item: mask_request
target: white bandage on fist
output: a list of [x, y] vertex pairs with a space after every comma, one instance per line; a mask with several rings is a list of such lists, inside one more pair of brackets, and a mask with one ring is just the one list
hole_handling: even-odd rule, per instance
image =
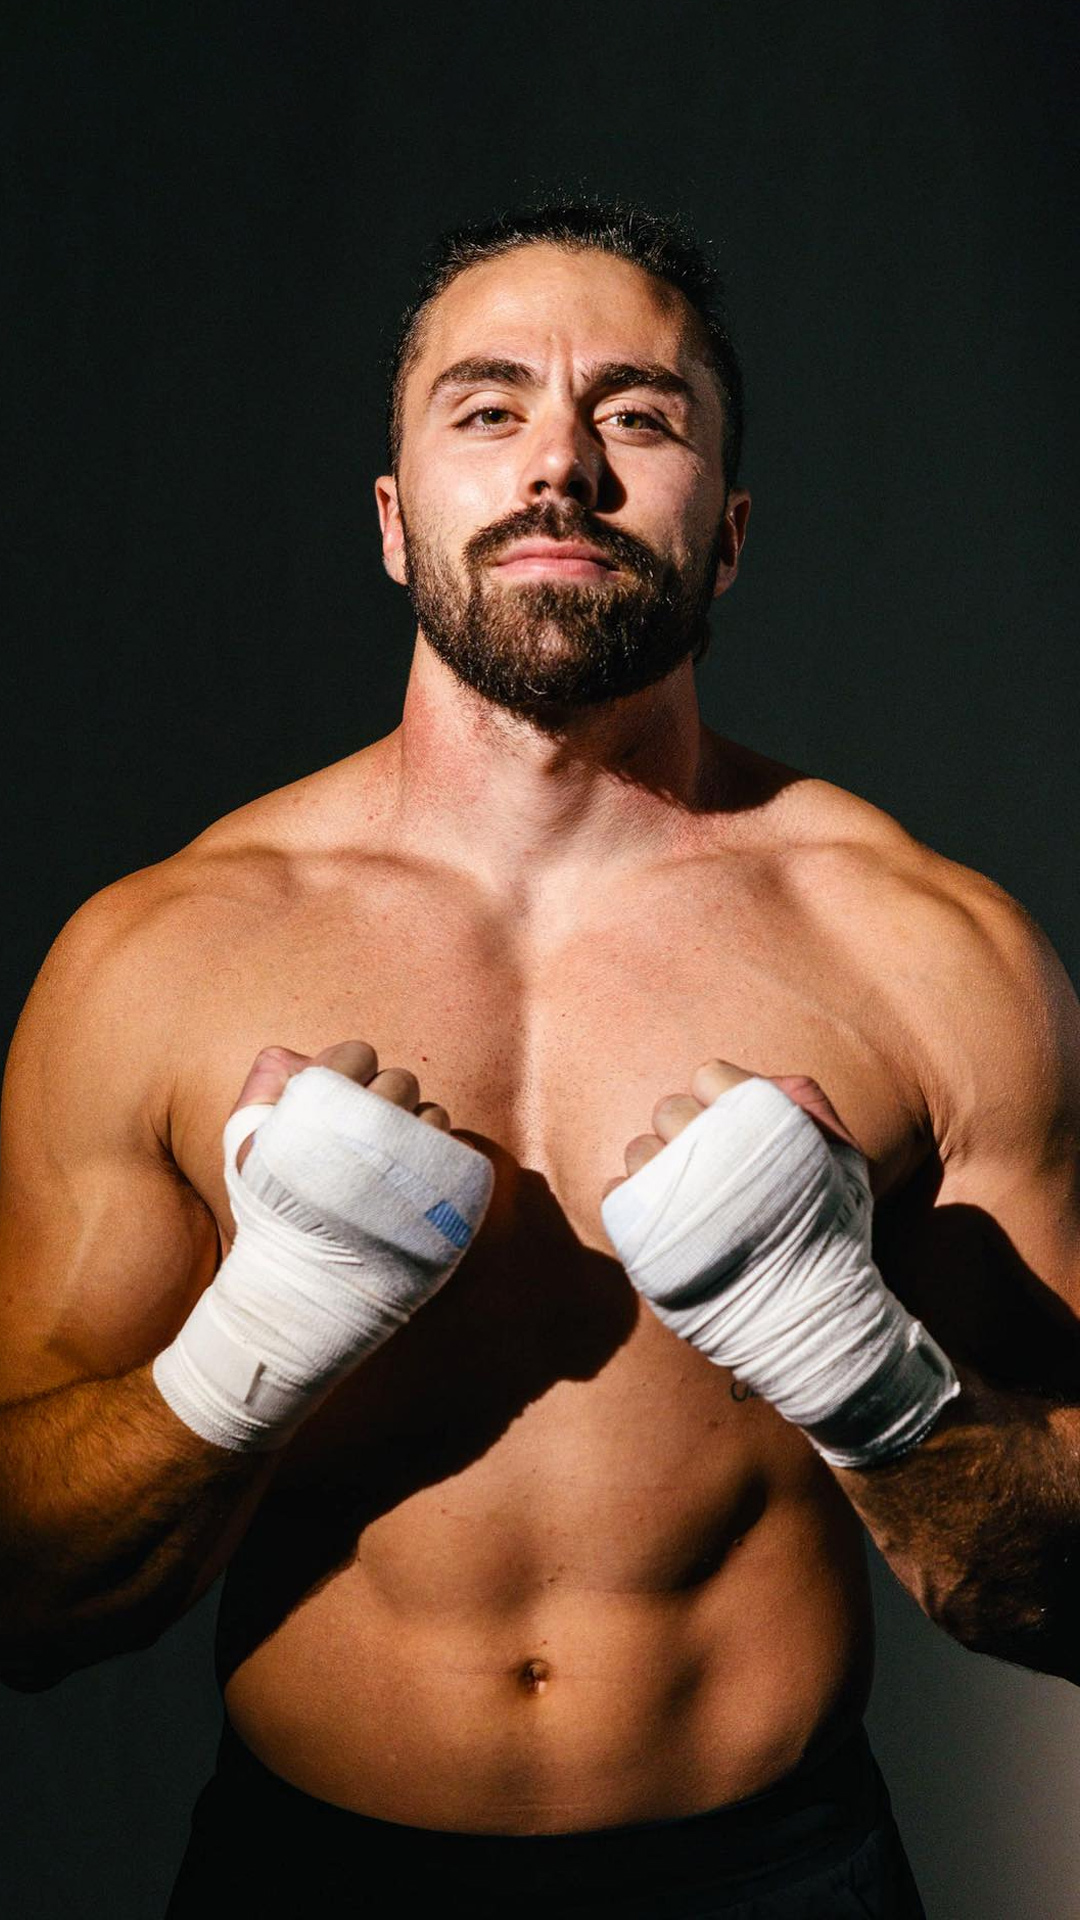
[[856, 1149], [825, 1139], [816, 1124], [772, 1082], [752, 1077], [726, 1091], [602, 1203], [604, 1226], [629, 1276], [663, 1322], [771, 1402], [784, 1417], [802, 1427], [827, 1461], [839, 1467], [866, 1467], [897, 1457], [922, 1440], [960, 1385], [945, 1353], [886, 1287], [870, 1255], [872, 1204], [865, 1162]]
[[[225, 1129], [225, 1176], [237, 1232], [233, 1247], [175, 1339], [153, 1362], [155, 1384], [181, 1420], [205, 1439], [235, 1451], [279, 1448], [333, 1386], [407, 1321], [446, 1281], [478, 1230], [491, 1195], [494, 1168], [484, 1155], [330, 1068], [313, 1064], [291, 1077], [276, 1105], [250, 1105], [232, 1115]], [[236, 1170], [236, 1153], [257, 1128], [241, 1173]]]

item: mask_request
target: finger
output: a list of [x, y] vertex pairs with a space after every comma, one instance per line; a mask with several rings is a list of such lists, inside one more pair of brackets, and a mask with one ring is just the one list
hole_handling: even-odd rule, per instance
[[431, 1102], [422, 1102], [415, 1108], [416, 1118], [443, 1131], [449, 1131], [450, 1125], [448, 1112], [443, 1106]]
[[419, 1099], [419, 1084], [416, 1076], [408, 1070], [394, 1067], [379, 1071], [369, 1083], [369, 1090], [396, 1105], [409, 1110], [414, 1109]]
[[[256, 1057], [231, 1112], [251, 1104], [276, 1104], [290, 1078], [311, 1064], [309, 1057], [286, 1047], [273, 1045], [262, 1049]], [[238, 1150], [236, 1158], [237, 1169], [241, 1168], [249, 1150], [252, 1136], [248, 1135]]]
[[665, 1143], [653, 1134], [636, 1136], [626, 1147], [624, 1156], [628, 1176], [631, 1176], [662, 1150]]
[[674, 1094], [666, 1097], [656, 1104], [652, 1116], [652, 1125], [655, 1132], [665, 1143], [675, 1138], [691, 1120], [703, 1111], [702, 1104], [690, 1094]]
[[611, 1192], [623, 1184], [625, 1180], [625, 1176], [608, 1181], [601, 1192], [601, 1203], [605, 1200]]
[[806, 1075], [775, 1076], [774, 1083], [815, 1120], [826, 1137], [832, 1136], [860, 1151], [859, 1144], [839, 1117], [827, 1096], [817, 1082]]
[[691, 1091], [703, 1105], [710, 1105], [722, 1094], [735, 1085], [751, 1077], [745, 1070], [717, 1058], [713, 1058], [701, 1064], [690, 1078]]
[[279, 1098], [289, 1079], [311, 1063], [309, 1057], [283, 1046], [272, 1045], [262, 1049], [256, 1057], [231, 1111], [235, 1111], [244, 1105], [259, 1102], [275, 1103]]
[[369, 1084], [378, 1071], [377, 1053], [372, 1045], [364, 1040], [350, 1040], [331, 1045], [315, 1056], [314, 1064], [323, 1065], [363, 1085]]

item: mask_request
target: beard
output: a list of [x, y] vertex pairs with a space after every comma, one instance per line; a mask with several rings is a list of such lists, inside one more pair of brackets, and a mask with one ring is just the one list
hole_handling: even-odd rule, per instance
[[[407, 587], [424, 639], [464, 685], [508, 712], [541, 725], [557, 726], [567, 713], [623, 698], [660, 681], [688, 657], [700, 658], [709, 642], [708, 618], [723, 532], [722, 521], [708, 553], [692, 572], [682, 572], [633, 535], [593, 521], [583, 508], [560, 512], [548, 503], [505, 519], [473, 535], [463, 549], [464, 579], [458, 577], [430, 541], [411, 531], [402, 512]], [[622, 570], [610, 584], [575, 581], [493, 579], [486, 566], [506, 547], [528, 537], [585, 540]]]

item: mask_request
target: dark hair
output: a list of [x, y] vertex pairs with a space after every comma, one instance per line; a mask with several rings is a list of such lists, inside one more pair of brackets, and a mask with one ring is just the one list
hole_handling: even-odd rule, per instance
[[416, 295], [402, 316], [390, 360], [387, 435], [390, 469], [396, 472], [401, 446], [404, 383], [419, 353], [423, 319], [430, 304], [467, 268], [525, 245], [546, 242], [570, 251], [600, 251], [624, 258], [679, 292], [700, 319], [723, 403], [722, 461], [727, 486], [736, 483], [743, 432], [743, 377], [723, 306], [724, 292], [720, 276], [708, 256], [676, 219], [635, 207], [579, 201], [551, 202], [502, 215], [493, 221], [462, 226], [444, 234], [430, 257]]

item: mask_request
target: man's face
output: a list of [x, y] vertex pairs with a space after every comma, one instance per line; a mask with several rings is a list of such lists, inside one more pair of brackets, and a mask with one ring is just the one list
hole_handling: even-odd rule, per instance
[[400, 473], [377, 483], [386, 567], [411, 592], [423, 637], [461, 680], [509, 711], [557, 726], [574, 709], [634, 693], [667, 675], [703, 641], [708, 603], [733, 579], [749, 504], [746, 494], [725, 495], [721, 458], [722, 403], [687, 303], [631, 263], [594, 251], [572, 253], [535, 243], [463, 272], [429, 309], [419, 355], [406, 380]]

